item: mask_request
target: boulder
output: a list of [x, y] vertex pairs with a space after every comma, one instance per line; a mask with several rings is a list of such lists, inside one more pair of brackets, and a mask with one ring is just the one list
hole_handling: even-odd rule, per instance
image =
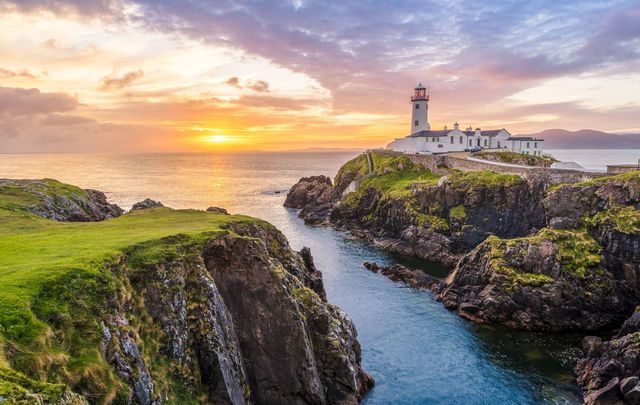
[[147, 198], [144, 200], [136, 203], [132, 206], [131, 211], [136, 211], [145, 209], [156, 208], [164, 207], [164, 205], [159, 201], [157, 201]]
[[291, 188], [287, 195], [284, 206], [290, 208], [301, 209], [299, 216], [304, 219], [305, 223], [311, 225], [315, 225], [320, 224], [326, 221], [333, 206], [332, 194], [334, 190], [330, 179], [325, 176], [314, 176], [303, 178]]
[[229, 214], [227, 210], [223, 208], [213, 206], [206, 208], [206, 211], [211, 212], [223, 214], [225, 215], [229, 215]]

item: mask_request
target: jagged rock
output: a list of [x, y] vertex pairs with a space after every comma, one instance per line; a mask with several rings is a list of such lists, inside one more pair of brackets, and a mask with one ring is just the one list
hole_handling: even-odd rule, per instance
[[390, 266], [380, 266], [376, 263], [364, 262], [363, 266], [372, 272], [379, 273], [396, 282], [400, 282], [416, 289], [430, 289], [435, 284], [441, 282], [436, 278], [431, 276], [420, 270], [412, 270], [404, 266], [397, 264]]
[[[284, 237], [278, 232], [266, 232], [270, 234], [262, 243], [253, 238], [234, 237], [229, 235], [213, 240], [205, 247], [204, 256], [207, 268], [211, 273], [234, 320], [247, 369], [249, 383], [257, 403], [356, 403], [370, 387], [372, 380], [360, 367], [360, 350], [353, 325], [338, 309], [328, 304], [312, 290], [320, 288], [316, 276], [302, 277], [297, 275], [317, 272], [308, 268], [309, 260], [292, 253], [288, 247], [272, 243]], [[233, 231], [241, 235], [254, 236], [266, 231], [255, 226], [239, 225]], [[306, 327], [302, 319], [307, 319]]]
[[39, 202], [25, 208], [31, 213], [50, 220], [77, 222], [93, 222], [118, 217], [124, 212], [118, 205], [109, 203], [104, 193], [90, 189], [84, 190], [77, 187], [67, 185], [51, 179], [35, 180], [16, 180], [0, 179], [0, 192], [9, 195], [16, 190], [33, 195]]
[[453, 267], [458, 262], [460, 255], [453, 253], [452, 243], [449, 238], [428, 228], [411, 225], [401, 234], [400, 239], [384, 238], [378, 239], [374, 237], [371, 238], [376, 247], [391, 252], [417, 257], [431, 261], [439, 262], [445, 265]]
[[136, 203], [132, 206], [131, 211], [143, 210], [144, 209], [155, 208], [164, 207], [164, 205], [159, 201], [157, 201], [147, 198], [144, 200]]
[[635, 329], [635, 325], [640, 316], [640, 311], [635, 311], [617, 335], [613, 339], [604, 342], [598, 337], [586, 337], [583, 341], [583, 347], [584, 357], [577, 362], [575, 369], [578, 383], [582, 386], [585, 394], [585, 403], [590, 404], [621, 403], [634, 404], [640, 404], [640, 333]]
[[585, 218], [596, 214], [601, 211], [617, 206], [627, 206], [632, 205], [640, 209], [640, 176], [617, 176], [616, 177], [604, 178], [585, 183], [571, 184], [564, 184], [547, 193], [543, 201], [544, 209], [549, 225], [561, 229], [578, 228], [582, 225]]
[[206, 211], [211, 212], [223, 214], [225, 215], [229, 215], [229, 214], [227, 210], [223, 208], [213, 206], [206, 208]]
[[[454, 270], [444, 282], [435, 289], [436, 296], [448, 308], [455, 310], [462, 316], [478, 322], [492, 322], [519, 329], [556, 331], [563, 330], [595, 331], [615, 327], [632, 311], [640, 295], [635, 285], [630, 285], [624, 277], [618, 278], [601, 263], [597, 243], [584, 232], [576, 234], [569, 231], [544, 231], [534, 237], [509, 240], [489, 239], [461, 259]], [[583, 262], [572, 263], [573, 248], [585, 255]]]
[[311, 177], [305, 177], [292, 187], [288, 194], [284, 203], [285, 207], [301, 209], [299, 216], [304, 219], [306, 224], [314, 225], [322, 223], [326, 220], [333, 205], [332, 195], [333, 191], [333, 187], [330, 179], [325, 176], [313, 176]]

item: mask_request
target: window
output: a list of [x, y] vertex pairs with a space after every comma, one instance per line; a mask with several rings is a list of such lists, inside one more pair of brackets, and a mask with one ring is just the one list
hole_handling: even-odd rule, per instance
[[501, 145], [500, 141], [497, 141], [497, 148], [500, 148], [501, 146]]
[[416, 110], [419, 109], [420, 105], [417, 103], [416, 102], [415, 107]]
[[432, 142], [436, 142], [437, 141], [435, 137], [433, 137], [432, 140]]
[[450, 143], [453, 144], [454, 142], [454, 138], [452, 135], [450, 138]]
[[537, 148], [538, 146], [536, 141], [534, 144], [534, 148]]
[[526, 145], [528, 145], [525, 147], [530, 148], [530, 144], [528, 141]]
[[419, 122], [417, 119], [414, 124], [415, 126], [419, 126]]
[[438, 144], [438, 148], [443, 148], [443, 145], [442, 144]]
[[472, 144], [472, 140], [470, 138], [469, 140], [469, 146], [473, 145]]
[[484, 139], [484, 145], [486, 148], [487, 144], [487, 139]]
[[463, 138], [464, 137], [460, 136], [459, 141], [460, 144], [463, 144]]

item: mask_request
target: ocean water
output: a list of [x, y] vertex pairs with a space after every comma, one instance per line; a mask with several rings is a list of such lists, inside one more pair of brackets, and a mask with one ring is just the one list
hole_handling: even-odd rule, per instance
[[616, 164], [638, 164], [640, 160], [640, 149], [580, 149], [576, 150], [546, 150], [545, 153], [549, 154], [562, 161], [576, 162], [588, 170], [599, 171], [606, 171], [606, 166]]
[[[282, 207], [287, 189], [301, 177], [319, 174], [334, 176], [341, 164], [359, 152], [334, 153], [174, 154], [110, 155], [103, 154], [0, 155], [0, 178], [54, 178], [83, 187], [101, 189], [113, 201], [126, 208], [147, 197], [158, 200], [171, 207], [204, 209], [210, 206], [226, 207], [231, 213], [247, 214], [268, 220], [285, 233], [294, 248], [310, 247], [318, 268], [322, 271], [329, 300], [342, 308], [356, 324], [362, 346], [364, 367], [375, 376], [377, 384], [365, 400], [366, 404], [492, 404], [580, 403], [580, 392], [574, 382], [571, 370], [578, 355], [580, 336], [524, 333], [477, 325], [459, 318], [433, 299], [430, 293], [412, 290], [364, 269], [361, 263], [366, 260], [389, 265], [398, 261], [420, 267], [434, 275], [443, 276], [443, 268], [419, 260], [388, 255], [331, 229], [306, 227], [294, 211]], [[633, 161], [640, 151], [598, 151], [552, 151], [554, 155], [566, 161], [565, 155], [589, 168], [603, 170], [607, 162]]]

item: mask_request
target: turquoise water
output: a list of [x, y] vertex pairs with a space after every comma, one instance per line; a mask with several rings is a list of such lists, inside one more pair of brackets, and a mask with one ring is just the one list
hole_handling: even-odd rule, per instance
[[212, 205], [227, 207], [230, 212], [247, 214], [267, 219], [285, 233], [294, 248], [310, 246], [318, 268], [322, 270], [329, 300], [338, 305], [352, 318], [359, 332], [365, 368], [374, 375], [377, 385], [364, 401], [368, 404], [477, 404], [580, 403], [580, 394], [571, 376], [580, 338], [576, 336], [547, 336], [479, 326], [461, 319], [434, 300], [430, 293], [412, 290], [364, 269], [361, 263], [366, 260], [389, 264], [399, 261], [421, 268], [437, 276], [444, 276], [446, 269], [419, 260], [388, 255], [360, 242], [346, 239], [343, 234], [330, 229], [306, 227], [293, 211], [282, 207], [287, 189], [302, 176], [325, 174], [333, 176], [341, 164], [357, 153], [246, 154], [114, 155], [0, 155], [0, 177], [25, 178], [48, 177], [105, 191], [111, 200], [125, 207], [149, 196], [175, 208], [205, 208]]

